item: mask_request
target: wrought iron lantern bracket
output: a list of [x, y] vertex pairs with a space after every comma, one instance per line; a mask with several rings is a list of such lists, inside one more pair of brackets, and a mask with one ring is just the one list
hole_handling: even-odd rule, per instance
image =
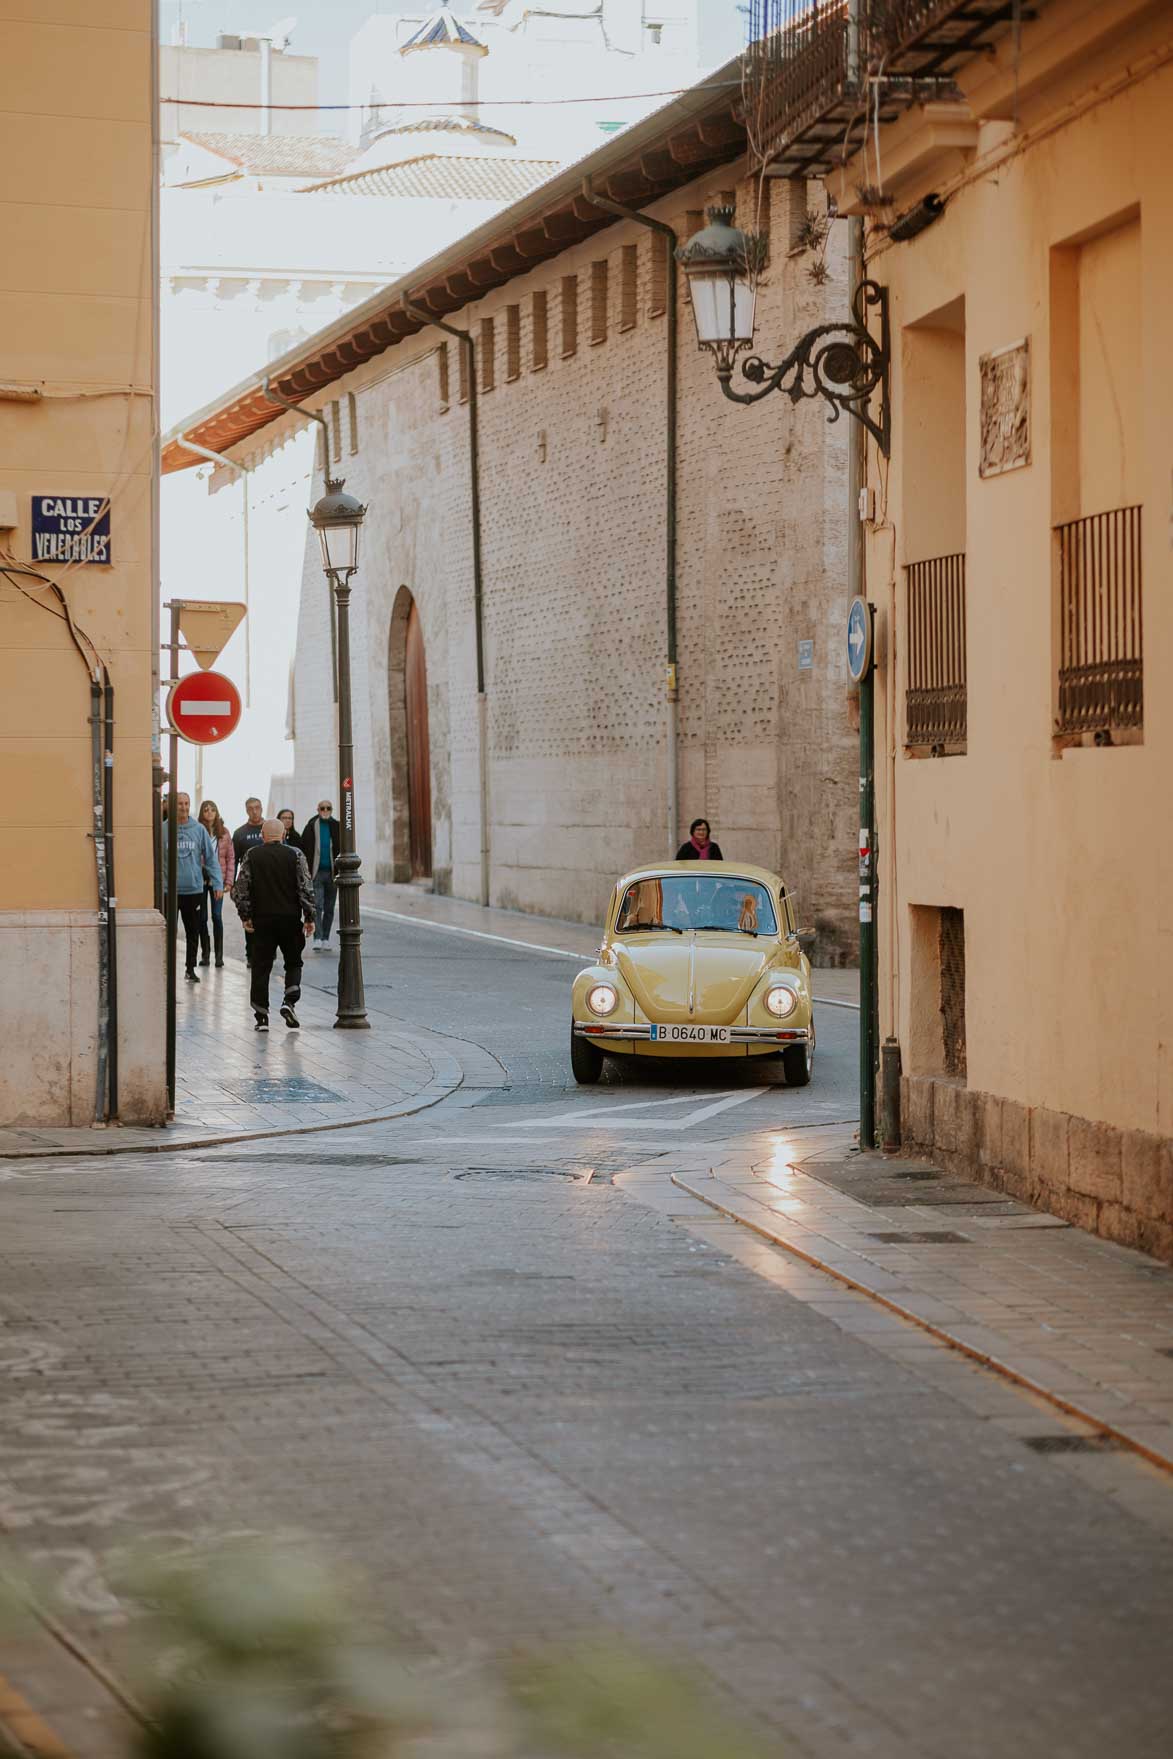
[[[808, 332], [777, 366], [753, 355], [741, 362], [741, 375], [758, 389], [743, 392], [733, 387], [734, 360], [718, 358], [718, 376], [724, 395], [732, 401], [751, 405], [775, 390], [783, 392], [795, 403], [819, 396], [830, 406], [829, 421], [835, 422], [843, 412], [860, 422], [877, 443], [884, 458], [890, 456], [890, 336], [887, 288], [869, 279], [860, 282], [852, 303], [853, 321], [820, 325]], [[877, 339], [866, 324], [870, 310], [878, 313], [880, 334]], [[872, 398], [879, 392], [878, 416], [871, 411]]]

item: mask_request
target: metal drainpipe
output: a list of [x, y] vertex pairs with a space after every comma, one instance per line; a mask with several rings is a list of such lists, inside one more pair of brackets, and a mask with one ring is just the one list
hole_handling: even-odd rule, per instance
[[404, 312], [456, 338], [466, 350], [469, 423], [470, 491], [473, 556], [474, 611], [477, 677], [481, 862], [480, 901], [483, 907], [490, 903], [490, 841], [488, 807], [488, 724], [484, 661], [483, 620], [483, 571], [479, 465], [479, 427], [475, 343], [469, 331], [450, 324], [413, 302], [410, 296], [403, 296], [400, 303]]
[[109, 891], [106, 861], [107, 855], [103, 751], [102, 688], [96, 671], [90, 679], [90, 706], [93, 834], [97, 879], [98, 907], [98, 1024], [95, 1104], [93, 1121], [96, 1126], [104, 1125], [106, 1118], [110, 1006], [108, 921]]
[[669, 858], [674, 855], [679, 841], [678, 798], [678, 746], [677, 589], [677, 463], [678, 355], [676, 233], [670, 225], [595, 192], [589, 175], [583, 182], [582, 193], [593, 204], [661, 235], [665, 240], [668, 256], [666, 299], [667, 362], [666, 504], [665, 508], [666, 540], [665, 570], [667, 671], [666, 675], [667, 838]]
[[[245, 707], [251, 707], [251, 621], [249, 557], [249, 492], [248, 479], [251, 468], [223, 454], [219, 454], [188, 439], [182, 434], [175, 439], [178, 445], [214, 463], [222, 464], [237, 472], [241, 480], [243, 499], [242, 521], [243, 551], [243, 592], [245, 608], [244, 630], [245, 646], [245, 680], [244, 701]], [[202, 746], [198, 752], [202, 756]]]
[[117, 907], [114, 854], [114, 691], [109, 672], [103, 669], [103, 716], [105, 788], [104, 815], [107, 896], [107, 962], [109, 997], [108, 1010], [107, 1113], [110, 1122], [116, 1121], [119, 1110], [117, 936]]

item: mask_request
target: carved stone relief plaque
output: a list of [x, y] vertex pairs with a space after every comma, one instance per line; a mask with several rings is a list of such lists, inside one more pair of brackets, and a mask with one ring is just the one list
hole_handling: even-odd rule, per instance
[[984, 478], [1028, 465], [1030, 461], [1030, 342], [1027, 338], [980, 358], [980, 451], [979, 474]]

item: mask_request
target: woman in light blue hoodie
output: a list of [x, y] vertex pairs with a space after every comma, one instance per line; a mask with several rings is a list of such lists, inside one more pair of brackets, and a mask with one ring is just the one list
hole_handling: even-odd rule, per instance
[[[189, 982], [198, 983], [200, 979], [195, 968], [200, 946], [201, 933], [207, 934], [205, 884], [211, 888], [214, 899], [221, 899], [223, 892], [223, 878], [215, 845], [205, 827], [190, 817], [190, 798], [185, 792], [175, 794], [177, 850], [177, 887], [179, 912], [184, 925], [186, 941], [185, 974]], [[164, 833], [164, 883], [166, 887], [169, 837]]]

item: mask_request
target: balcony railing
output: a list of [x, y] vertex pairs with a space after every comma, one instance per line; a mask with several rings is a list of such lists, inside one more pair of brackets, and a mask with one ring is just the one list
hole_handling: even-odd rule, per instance
[[1142, 508], [1138, 505], [1107, 511], [1055, 527], [1058, 586], [1058, 708], [1055, 727], [1057, 735], [1101, 735], [1143, 727]]
[[[747, 113], [754, 150], [780, 174], [821, 176], [851, 157], [875, 123], [890, 121], [910, 104], [932, 96], [957, 96], [952, 76], [964, 63], [1010, 29], [1021, 14], [1016, 0], [863, 0], [850, 21], [847, 0], [752, 0], [747, 59]], [[1033, 0], [1032, 14], [1044, 1]]]
[[966, 594], [965, 554], [957, 553], [920, 562], [907, 568], [908, 606], [908, 675], [906, 697], [906, 744], [944, 755], [965, 752], [967, 735]]

